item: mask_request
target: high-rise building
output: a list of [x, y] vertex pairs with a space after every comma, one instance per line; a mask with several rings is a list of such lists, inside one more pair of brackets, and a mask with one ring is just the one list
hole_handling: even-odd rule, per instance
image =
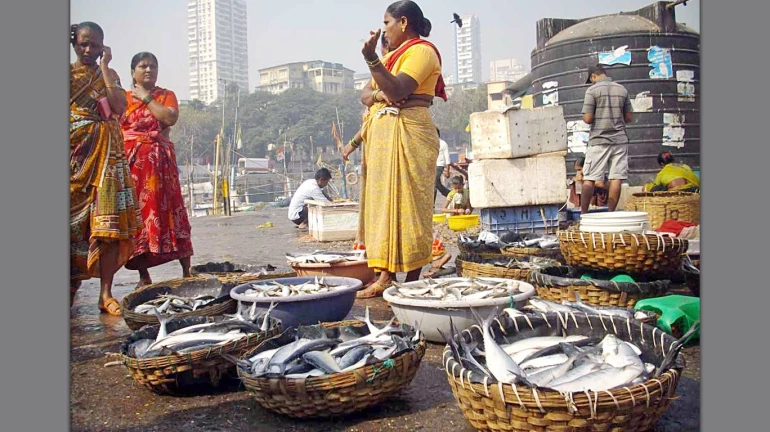
[[188, 0], [188, 29], [190, 88], [190, 99], [199, 99], [208, 105], [224, 94], [225, 87], [231, 83], [235, 83], [244, 91], [248, 92], [247, 13], [246, 0]]
[[494, 60], [490, 62], [490, 81], [494, 82], [505, 81], [516, 82], [528, 73], [524, 63], [516, 59], [504, 59], [500, 60]]
[[455, 83], [482, 83], [481, 44], [481, 36], [479, 19], [475, 16], [466, 16], [462, 18], [462, 27], [455, 26], [454, 43], [454, 48], [455, 61], [453, 77]]

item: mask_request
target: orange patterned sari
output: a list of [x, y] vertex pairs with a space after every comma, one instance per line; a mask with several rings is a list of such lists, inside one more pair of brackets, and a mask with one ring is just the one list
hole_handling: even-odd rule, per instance
[[97, 110], [97, 101], [106, 96], [106, 88], [99, 71], [88, 67], [71, 65], [70, 91], [71, 95], [70, 112], [70, 183], [71, 281], [78, 281], [100, 276], [100, 258], [109, 244], [118, 243], [118, 266], [124, 265], [134, 251], [133, 237], [142, 227], [139, 211], [136, 207], [136, 195], [123, 148], [123, 140], [118, 122], [114, 119], [103, 120]]
[[[133, 255], [125, 267], [129, 269], [137, 269], [136, 259], [143, 256], [149, 268], [171, 261], [192, 256], [191, 230], [180, 185], [174, 147], [168, 136], [169, 129], [158, 121], [143, 102], [133, 98], [131, 91], [127, 91], [128, 106], [121, 120], [126, 153], [133, 181], [136, 185], [144, 228], [137, 236]], [[156, 87], [152, 92], [153, 99], [165, 106], [178, 109], [177, 98], [172, 91]]]

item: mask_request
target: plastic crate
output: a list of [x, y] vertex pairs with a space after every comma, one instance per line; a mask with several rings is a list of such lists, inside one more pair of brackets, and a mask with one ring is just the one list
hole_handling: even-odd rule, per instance
[[559, 227], [559, 204], [544, 205], [480, 209], [481, 229], [499, 235], [508, 232], [524, 233], [555, 234]]

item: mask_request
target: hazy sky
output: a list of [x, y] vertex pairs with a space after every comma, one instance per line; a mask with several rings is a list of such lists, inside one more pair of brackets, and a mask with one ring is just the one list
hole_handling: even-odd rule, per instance
[[[250, 92], [258, 83], [258, 69], [295, 61], [321, 60], [339, 63], [358, 72], [366, 72], [367, 68], [360, 51], [363, 39], [368, 37], [368, 32], [382, 26], [383, 13], [391, 1], [355, 0], [318, 1], [308, 0], [289, 0], [281, 1], [247, 0], [248, 30], [249, 82]], [[429, 39], [439, 48], [444, 60], [444, 75], [451, 74], [453, 13], [479, 16], [481, 30], [483, 77], [488, 78], [490, 60], [516, 58], [530, 66], [530, 54], [536, 43], [536, 21], [542, 18], [581, 18], [624, 11], [633, 11], [652, 4], [653, 0], [551, 0], [531, 1], [517, 0], [421, 0], [417, 2], [434, 27]], [[159, 85], [174, 90], [180, 99], [188, 99], [187, 0], [134, 0], [126, 2], [115, 0], [70, 0], [70, 23], [93, 20], [105, 30], [105, 44], [112, 48], [114, 58], [110, 66], [120, 74], [123, 84], [130, 83], [130, 58], [139, 51], [151, 51], [160, 59]], [[700, 5], [698, 0], [691, 0], [684, 6], [676, 6], [677, 20], [700, 32]]]

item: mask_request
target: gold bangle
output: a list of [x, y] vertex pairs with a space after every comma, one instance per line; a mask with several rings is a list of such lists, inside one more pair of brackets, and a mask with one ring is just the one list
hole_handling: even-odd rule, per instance
[[380, 91], [379, 89], [375, 89], [372, 94], [373, 101], [377, 102], [378, 101], [377, 96]]

